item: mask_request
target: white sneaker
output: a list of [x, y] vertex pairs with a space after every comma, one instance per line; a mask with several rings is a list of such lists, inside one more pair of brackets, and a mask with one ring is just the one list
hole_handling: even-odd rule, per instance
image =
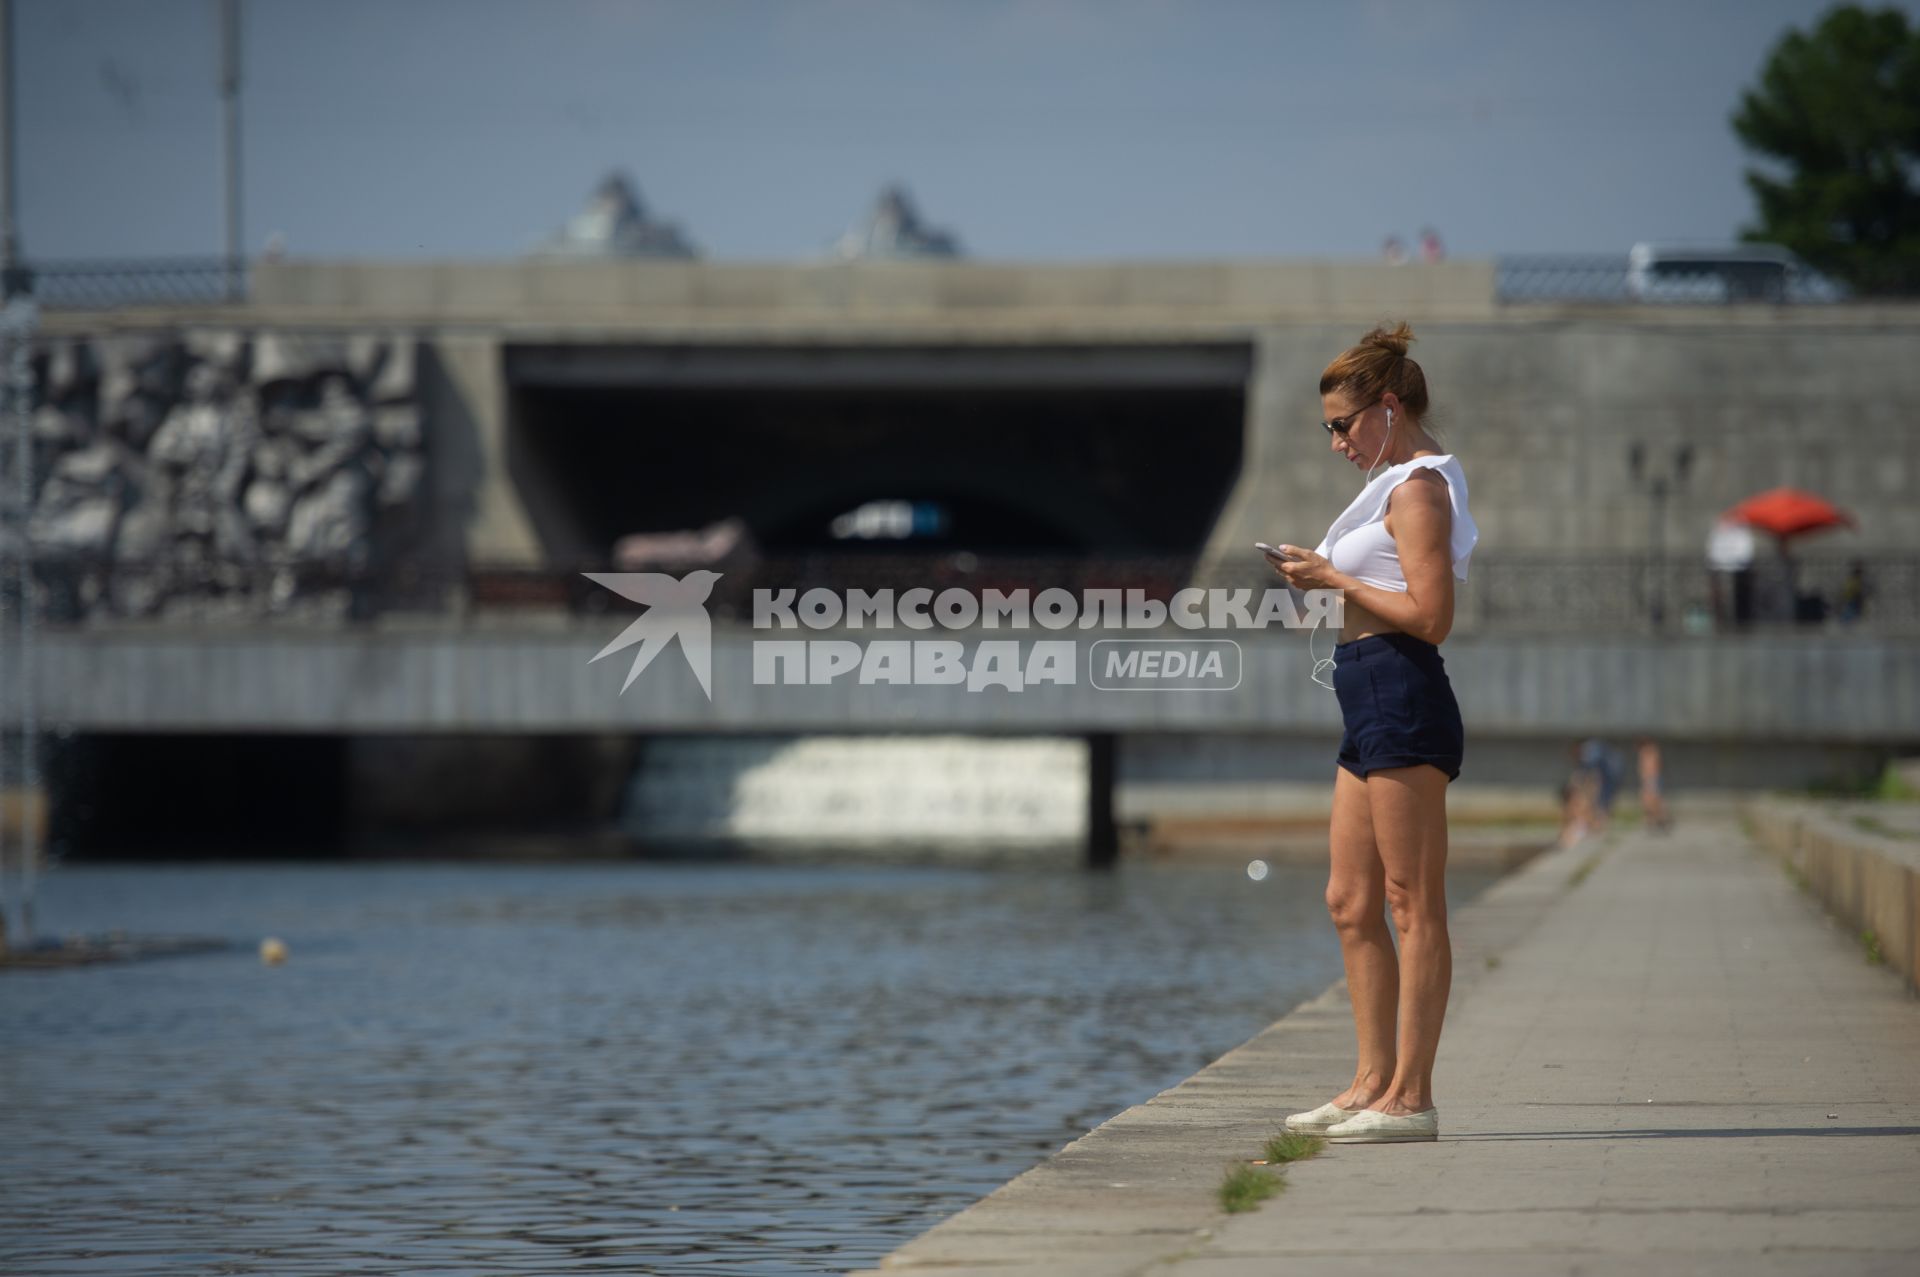
[[1323, 1133], [1329, 1143], [1378, 1143], [1432, 1141], [1437, 1139], [1438, 1129], [1437, 1107], [1431, 1107], [1411, 1114], [1397, 1115], [1367, 1109], [1344, 1121], [1326, 1128]]
[[1334, 1125], [1355, 1117], [1364, 1110], [1342, 1108], [1330, 1102], [1308, 1112], [1294, 1114], [1286, 1118], [1284, 1125], [1286, 1130], [1301, 1133], [1321, 1133]]

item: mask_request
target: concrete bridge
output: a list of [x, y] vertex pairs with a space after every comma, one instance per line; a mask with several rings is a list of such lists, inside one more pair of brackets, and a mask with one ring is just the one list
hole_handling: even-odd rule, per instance
[[[1920, 467], [1920, 425], [1901, 406], [1920, 394], [1920, 306], [1907, 304], [1668, 306], [1502, 303], [1492, 262], [1390, 265], [1253, 261], [1056, 266], [954, 262], [871, 262], [777, 266], [614, 260], [610, 262], [260, 263], [245, 305], [48, 314], [50, 336], [228, 329], [324, 342], [377, 333], [416, 341], [433, 533], [417, 552], [434, 563], [567, 564], [604, 561], [614, 536], [741, 515], [768, 547], [805, 546], [824, 513], [868, 497], [928, 493], [978, 513], [977, 527], [1013, 526], [1027, 547], [1068, 554], [1166, 551], [1198, 554], [1206, 572], [1241, 561], [1251, 540], [1315, 538], [1350, 497], [1355, 476], [1330, 464], [1315, 422], [1319, 370], [1369, 325], [1389, 316], [1414, 323], [1444, 442], [1466, 458], [1484, 551], [1699, 551], [1715, 514], [1753, 492], [1783, 483], [1814, 489], [1858, 516], [1844, 550], [1909, 552], [1920, 543], [1920, 509], [1908, 487]], [[1866, 448], [1834, 446], [1840, 424]]]
[[[920, 261], [773, 266], [618, 262], [261, 263], [245, 304], [47, 314], [49, 339], [86, 342], [134, 334], [273, 336], [283, 351], [378, 342], [413, 354], [383, 364], [419, 420], [425, 511], [408, 565], [455, 579], [479, 565], [561, 573], [607, 562], [615, 538], [741, 517], [772, 556], [820, 552], [832, 516], [873, 498], [931, 498], [969, 525], [962, 548], [1053, 555], [1063, 561], [1154, 555], [1189, 563], [1194, 582], [1249, 585], [1264, 577], [1252, 541], [1313, 541], [1351, 497], [1359, 477], [1329, 459], [1317, 420], [1319, 370], [1375, 321], [1413, 322], [1443, 442], [1464, 457], [1482, 542], [1447, 656], [1469, 725], [1472, 779], [1547, 786], [1561, 775], [1569, 738], [1649, 732], [1666, 739], [1676, 784], [1785, 784], [1863, 770], [1920, 741], [1920, 644], [1909, 577], [1884, 580], [1865, 631], [1806, 628], [1679, 637], [1680, 594], [1665, 629], [1596, 598], [1609, 562], [1698, 559], [1716, 512], [1763, 488], [1787, 483], [1817, 490], [1857, 516], [1857, 529], [1829, 535], [1830, 552], [1911, 563], [1920, 541], [1920, 422], [1904, 406], [1920, 399], [1920, 305], [1678, 307], [1501, 302], [1491, 262], [1427, 265], [1219, 262], [1062, 266]], [[1333, 696], [1310, 683], [1304, 634], [1204, 635], [1239, 640], [1240, 680], [1233, 690], [1115, 694], [1090, 683], [994, 688], [755, 685], [751, 632], [716, 630], [711, 702], [672, 650], [621, 696], [625, 660], [587, 661], [618, 630], [613, 618], [501, 617], [394, 616], [360, 628], [102, 623], [49, 631], [37, 678], [40, 721], [74, 735], [527, 739], [919, 731], [1082, 736], [1110, 743], [1122, 785], [1249, 799], [1279, 779], [1325, 781], [1338, 721]], [[1499, 593], [1520, 576], [1500, 556], [1583, 556], [1592, 567], [1527, 600]]]
[[[1080, 846], [1097, 860], [1115, 854], [1117, 823], [1240, 813], [1296, 816], [1322, 800], [1340, 730], [1335, 697], [1310, 681], [1307, 634], [1122, 630], [1128, 643], [1232, 644], [1231, 685], [1197, 690], [1102, 690], [1091, 666], [1099, 631], [1071, 635], [1073, 682], [1023, 685], [863, 685], [851, 674], [823, 684], [756, 681], [753, 646], [770, 632], [723, 626], [713, 633], [710, 701], [677, 647], [667, 649], [622, 693], [632, 649], [590, 664], [625, 618], [545, 628], [175, 629], [151, 625], [61, 632], [39, 655], [38, 721], [79, 748], [69, 773], [126, 801], [104, 805], [106, 828], [144, 837], [160, 812], [224, 820], [239, 795], [275, 828], [427, 832], [481, 821], [494, 830], [616, 816], [650, 839], [669, 826], [696, 842], [771, 829], [770, 845], [884, 838], [890, 791], [931, 781], [908, 760], [946, 758], [975, 779], [926, 800], [975, 813], [929, 842], [1001, 830], [1001, 840]], [[1469, 731], [1464, 783], [1538, 813], [1565, 773], [1570, 742], [1596, 735], [1623, 744], [1645, 733], [1662, 741], [1670, 784], [1680, 789], [1743, 789], [1868, 778], [1892, 755], [1912, 752], [1920, 716], [1920, 643], [1900, 638], [1791, 631], [1716, 639], [1475, 634], [1449, 640], [1444, 651]], [[831, 792], [821, 789], [821, 751], [792, 748], [820, 736], [888, 738], [885, 752], [838, 746]], [[16, 684], [0, 679], [0, 717], [20, 721]], [[801, 641], [866, 642], [872, 631], [819, 631]], [[983, 633], [935, 635], [977, 654]]]

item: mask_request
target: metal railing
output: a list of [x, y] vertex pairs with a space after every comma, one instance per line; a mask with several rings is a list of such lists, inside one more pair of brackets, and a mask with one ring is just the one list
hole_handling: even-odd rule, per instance
[[[1844, 299], [1848, 291], [1811, 272], [1791, 271], [1781, 281], [1750, 285], [1728, 279], [1724, 271], [1705, 268], [1693, 276], [1662, 276], [1650, 295], [1642, 296], [1633, 288], [1626, 254], [1522, 254], [1496, 258], [1495, 297], [1502, 303], [1713, 304], [1749, 300], [1795, 303], [1827, 303]], [[53, 309], [103, 309], [147, 305], [213, 305], [244, 301], [248, 295], [250, 262], [216, 257], [166, 258], [47, 260], [24, 263], [40, 306]], [[1862, 295], [1915, 296], [1920, 286], [1911, 271], [1889, 272], [1883, 286], [1861, 289]]]
[[1633, 300], [1628, 291], [1628, 260], [1625, 254], [1611, 255], [1544, 255], [1504, 256], [1496, 260], [1495, 283], [1496, 300], [1505, 303], [1528, 302], [1596, 302], [1625, 303]]
[[[1468, 582], [1456, 594], [1455, 632], [1664, 634], [1682, 636], [1815, 626], [1920, 635], [1920, 556], [1900, 553], [1799, 555], [1790, 563], [1764, 554], [1746, 574], [1713, 572], [1699, 556], [1590, 552], [1475, 555]], [[395, 616], [460, 627], [484, 618], [591, 618], [635, 608], [582, 574], [618, 570], [604, 563], [537, 567], [395, 561], [376, 566], [306, 561], [229, 563], [205, 558], [130, 562], [44, 554], [35, 563], [35, 612], [51, 626], [151, 624], [348, 625]], [[1281, 581], [1257, 561], [1201, 576], [1197, 556], [1086, 557], [1022, 555], [824, 553], [774, 556], [713, 566], [722, 573], [706, 605], [717, 624], [751, 624], [755, 589], [848, 592], [963, 589], [971, 593], [1064, 590], [1080, 601], [1091, 591], [1131, 591], [1164, 603], [1189, 585], [1259, 592]], [[10, 609], [18, 588], [10, 577], [0, 588]], [[694, 565], [656, 568], [679, 577]]]
[[[593, 616], [631, 606], [583, 574], [622, 570], [606, 562], [540, 566], [435, 563], [410, 559], [350, 561], [259, 557], [244, 561], [202, 555], [128, 560], [42, 550], [35, 560], [36, 612], [52, 625], [285, 621], [294, 624], [354, 622], [385, 615], [443, 616], [454, 622], [480, 614], [551, 613]], [[778, 555], [712, 565], [722, 574], [708, 599], [707, 610], [717, 621], [751, 623], [754, 589], [850, 591], [962, 588], [971, 592], [1064, 589], [1078, 596], [1088, 590], [1136, 590], [1163, 603], [1193, 579], [1196, 556], [1147, 556], [1112, 559], [1054, 556], [901, 555], [828, 553]], [[11, 604], [18, 587], [0, 581], [0, 593]], [[682, 575], [696, 564], [651, 569]]]
[[1618, 553], [1475, 556], [1467, 585], [1461, 588], [1457, 627], [1515, 632], [1598, 632], [1695, 635], [1824, 625], [1920, 635], [1920, 557], [1908, 554], [1806, 555], [1787, 560], [1763, 554], [1743, 573], [1714, 571], [1699, 557]]
[[35, 298], [43, 309], [109, 309], [134, 306], [184, 306], [217, 305], [246, 300], [250, 265], [245, 260], [214, 257], [34, 261], [25, 264]]
[[[1683, 264], [1664, 264], [1636, 286], [1626, 254], [1607, 255], [1538, 254], [1502, 256], [1496, 260], [1495, 296], [1502, 303], [1576, 303], [1678, 305], [1722, 305], [1737, 302], [1788, 304], [1828, 304], [1848, 299], [1849, 289], [1808, 269], [1771, 270], [1735, 263], [1702, 264], [1691, 270]], [[1884, 295], [1901, 295], [1898, 288]]]

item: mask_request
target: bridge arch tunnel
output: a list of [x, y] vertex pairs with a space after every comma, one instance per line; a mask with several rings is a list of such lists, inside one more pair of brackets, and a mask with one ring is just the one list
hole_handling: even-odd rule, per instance
[[669, 347], [654, 345], [519, 345], [503, 353], [510, 398], [506, 467], [551, 563], [602, 563], [621, 535], [695, 528], [732, 515], [744, 519], [763, 549], [774, 554], [850, 548], [831, 534], [833, 519], [869, 501], [925, 502], [942, 512], [937, 529], [914, 539], [919, 548], [1068, 556], [1199, 554], [1238, 478], [1244, 447], [1251, 349], [1230, 344], [982, 347]]

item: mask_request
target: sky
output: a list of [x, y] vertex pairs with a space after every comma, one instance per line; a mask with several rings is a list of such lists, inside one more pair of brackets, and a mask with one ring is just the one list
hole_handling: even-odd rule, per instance
[[[1384, 237], [1435, 228], [1455, 258], [1527, 252], [1623, 252], [1637, 240], [1729, 242], [1753, 212], [1729, 115], [1787, 29], [1811, 27], [1829, 6], [1804, 0], [572, 0], [243, 0], [243, 247], [254, 253], [277, 230], [293, 258], [513, 258], [560, 227], [610, 169], [630, 173], [651, 213], [680, 224], [708, 258], [767, 261], [817, 257], [866, 214], [883, 182], [903, 181], [929, 224], [956, 232], [969, 256], [992, 260], [1377, 257]], [[218, 254], [223, 244], [216, 0], [14, 0], [18, 219], [23, 252], [33, 259]]]

